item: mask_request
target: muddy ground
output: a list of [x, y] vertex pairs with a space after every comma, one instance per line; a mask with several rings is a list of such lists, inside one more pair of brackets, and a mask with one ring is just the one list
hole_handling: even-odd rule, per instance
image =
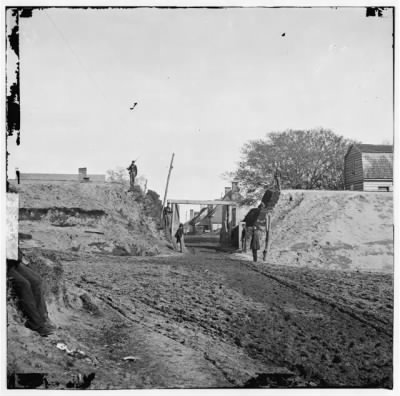
[[[393, 283], [392, 274], [302, 269], [241, 260], [237, 255], [204, 248], [189, 248], [185, 254], [160, 257], [121, 257], [102, 255], [78, 255], [63, 253], [57, 257], [63, 268], [63, 298], [49, 305], [50, 317], [59, 328], [55, 334], [47, 338], [41, 338], [27, 329], [8, 328], [8, 366], [20, 371], [47, 372], [50, 389], [63, 389], [76, 373], [96, 373], [89, 389], [156, 388], [286, 387], [392, 387], [392, 337]], [[86, 353], [83, 357], [71, 356], [55, 347], [59, 341]], [[131, 355], [133, 360], [123, 359]]]

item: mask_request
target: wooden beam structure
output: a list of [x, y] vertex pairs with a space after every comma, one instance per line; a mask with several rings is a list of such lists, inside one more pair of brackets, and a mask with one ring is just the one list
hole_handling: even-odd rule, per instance
[[[165, 204], [167, 196], [168, 189], [171, 172], [173, 168], [173, 164], [174, 156], [175, 155], [173, 152], [170, 165], [167, 179], [165, 191], [164, 197], [162, 205], [161, 216], [161, 225], [162, 223], [162, 219], [163, 213], [165, 206]], [[146, 187], [147, 185], [147, 180], [146, 182]]]
[[[175, 205], [183, 204], [192, 205], [201, 205], [208, 206], [208, 210], [210, 210], [210, 207], [220, 205], [224, 206], [222, 217], [222, 226], [224, 229], [224, 223], [226, 228], [224, 233], [221, 229], [221, 241], [224, 243], [232, 241], [231, 233], [234, 227], [238, 226], [239, 221], [239, 202], [231, 200], [196, 200], [174, 199], [168, 199], [167, 201], [168, 205], [172, 205], [172, 215], [175, 219]], [[237, 239], [238, 237], [238, 245], [240, 248], [240, 230], [238, 230]], [[174, 230], [171, 230], [171, 235], [174, 236]], [[235, 216], [232, 215], [233, 210], [235, 210]]]
[[180, 204], [201, 205], [226, 205], [237, 206], [238, 202], [234, 201], [224, 200], [193, 200], [173, 199], [168, 199], [167, 202], [171, 204]]

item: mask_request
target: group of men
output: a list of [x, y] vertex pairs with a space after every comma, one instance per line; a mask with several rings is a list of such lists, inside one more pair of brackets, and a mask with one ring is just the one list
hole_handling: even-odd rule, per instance
[[[39, 275], [29, 268], [24, 261], [24, 258], [20, 249], [18, 249], [18, 259], [15, 260], [7, 259], [7, 274], [10, 282], [17, 297], [17, 301], [27, 320], [25, 325], [43, 336], [47, 336], [53, 333], [55, 328], [49, 321], [47, 310], [42, 287], [42, 282]], [[252, 229], [250, 244], [250, 248], [253, 254], [253, 261], [257, 263], [258, 253], [260, 246], [260, 239], [259, 228], [256, 224], [252, 227], [247, 228], [243, 223], [241, 235], [241, 243], [243, 252], [247, 252], [247, 235], [248, 229]], [[176, 239], [176, 243], [180, 248], [180, 252], [183, 252], [184, 242], [183, 243], [184, 231], [183, 224], [180, 224], [174, 236]], [[134, 160], [127, 169], [130, 175], [130, 191], [133, 191], [134, 184], [137, 173], [137, 168]], [[267, 216], [266, 229], [267, 233], [266, 244], [263, 256], [265, 261], [268, 245], [268, 237], [270, 226], [270, 216]], [[168, 227], [172, 224], [167, 220], [172, 211], [169, 205], [164, 209], [164, 213]]]
[[[259, 251], [261, 246], [260, 243], [260, 229], [256, 224], [252, 229], [250, 244], [250, 248], [253, 254], [253, 261], [257, 263], [258, 255], [258, 249]], [[184, 228], [182, 223], [181, 223], [174, 236], [176, 239], [176, 243], [180, 248], [180, 252], [183, 252], [183, 242]], [[248, 230], [245, 224], [243, 224], [241, 236], [241, 244], [243, 252], [247, 252], [247, 234]], [[265, 260], [267, 252], [268, 246], [265, 247], [263, 254], [263, 259]], [[167, 206], [164, 210], [164, 215], [167, 215], [171, 209]], [[169, 217], [165, 216], [166, 220]]]
[[[262, 211], [266, 211], [265, 218], [265, 245], [263, 253], [263, 260], [265, 261], [269, 249], [271, 228], [271, 218], [273, 209], [279, 199], [281, 190], [281, 171], [277, 168], [276, 168], [273, 179], [273, 183], [268, 187], [263, 196], [260, 204], [257, 209], [253, 209], [259, 214]], [[253, 261], [257, 262], [258, 251], [260, 248], [259, 226], [255, 222], [254, 226], [249, 228], [253, 230], [250, 245], [253, 255]], [[241, 238], [242, 249], [245, 253], [247, 249], [247, 229], [246, 224], [243, 224]], [[254, 220], [250, 222], [254, 224]]]

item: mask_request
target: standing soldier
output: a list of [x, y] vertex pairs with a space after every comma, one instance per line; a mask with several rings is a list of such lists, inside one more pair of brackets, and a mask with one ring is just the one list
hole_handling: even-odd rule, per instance
[[266, 234], [265, 241], [265, 245], [263, 253], [263, 261], [265, 261], [269, 250], [270, 242], [271, 221], [271, 211], [268, 211], [266, 215], [265, 226]]
[[247, 251], [247, 236], [246, 225], [244, 222], [242, 225], [241, 242], [242, 247], [242, 251], [245, 252]]
[[134, 186], [135, 178], [137, 175], [137, 166], [135, 165], [135, 161], [133, 160], [129, 167], [126, 169], [129, 171], [130, 177], [130, 187], [129, 191], [133, 191], [134, 190]]
[[250, 243], [250, 247], [252, 251], [253, 255], [253, 261], [257, 263], [257, 259], [258, 251], [260, 248], [259, 232], [256, 224], [253, 229], [253, 233], [252, 238]]
[[182, 222], [179, 226], [179, 227], [175, 234], [176, 242], [176, 243], [180, 245], [180, 250], [181, 254], [183, 251], [183, 236], [184, 232], [183, 225]]
[[171, 226], [172, 220], [172, 210], [169, 203], [168, 203], [166, 207], [164, 209], [164, 216], [165, 226], [168, 230]]

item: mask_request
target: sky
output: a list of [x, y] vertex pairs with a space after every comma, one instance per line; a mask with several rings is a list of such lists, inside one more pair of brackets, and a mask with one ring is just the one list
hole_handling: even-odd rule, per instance
[[[269, 132], [290, 129], [329, 128], [339, 135], [371, 144], [393, 143], [393, 94], [392, 13], [388, 10], [382, 18], [365, 18], [365, 8], [295, 8], [161, 9], [151, 8], [93, 10], [56, 8], [34, 11], [32, 18], [20, 20], [21, 101], [21, 146], [17, 147], [10, 141], [10, 171], [19, 166], [20, 172], [77, 173], [78, 167], [88, 167], [88, 173], [103, 173], [117, 167], [128, 167], [132, 159], [137, 159], [138, 173], [148, 179], [148, 187], [163, 196], [171, 155], [176, 153], [167, 197], [179, 199], [218, 199], [229, 182], [221, 174], [235, 169], [242, 147], [248, 140], [263, 138]], [[129, 110], [134, 102], [139, 103], [134, 110]]]

